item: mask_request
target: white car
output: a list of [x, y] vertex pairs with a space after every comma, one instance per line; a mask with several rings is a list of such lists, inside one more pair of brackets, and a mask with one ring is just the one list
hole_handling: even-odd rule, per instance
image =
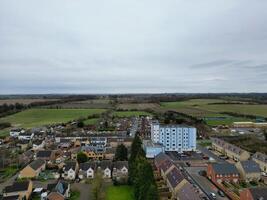
[[210, 194], [211, 198], [216, 199], [216, 194], [212, 192]]

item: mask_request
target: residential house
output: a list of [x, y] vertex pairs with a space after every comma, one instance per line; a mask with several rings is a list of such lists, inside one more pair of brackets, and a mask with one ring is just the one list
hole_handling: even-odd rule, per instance
[[19, 141], [16, 145], [16, 146], [20, 147], [20, 150], [24, 151], [28, 149], [29, 145], [29, 141], [27, 140], [23, 140]]
[[251, 160], [246, 160], [248, 161], [238, 161], [240, 162], [236, 163], [236, 167], [238, 170], [242, 179], [249, 182], [250, 181], [259, 181], [261, 177], [261, 170], [259, 166], [255, 161]]
[[48, 184], [47, 187], [47, 191], [49, 192], [47, 196], [47, 200], [64, 200], [69, 198], [70, 196], [70, 184], [66, 182], [62, 181], [57, 182], [59, 183], [53, 184]]
[[94, 173], [96, 169], [96, 163], [93, 161], [89, 161], [91, 162], [81, 163], [80, 166], [78, 176], [80, 179], [89, 178], [94, 178]]
[[105, 154], [104, 155], [104, 159], [109, 160], [113, 160], [115, 156], [116, 148], [111, 148], [113, 147], [109, 148], [106, 148]]
[[108, 160], [104, 160], [97, 162], [97, 170], [101, 172], [103, 176], [103, 178], [111, 178], [112, 164], [112, 162]]
[[75, 180], [78, 169], [78, 163], [75, 161], [68, 161], [67, 163], [66, 161], [64, 168], [63, 166], [63, 170], [62, 177], [67, 180]]
[[236, 161], [241, 161], [248, 160], [250, 156], [250, 153], [240, 148], [235, 145], [231, 144], [227, 142], [222, 139], [218, 138], [211, 138], [212, 144], [212, 148], [217, 151], [224, 155], [225, 155], [230, 158]]
[[160, 166], [159, 168], [160, 168], [161, 175], [165, 180], [167, 175], [175, 166], [170, 160], [165, 160]]
[[33, 141], [32, 149], [35, 151], [44, 149], [45, 143], [45, 141], [43, 140], [37, 140]]
[[130, 148], [133, 141], [133, 138], [117, 137], [119, 138], [108, 138], [107, 141], [109, 145], [110, 146], [114, 148], [115, 148], [121, 144], [125, 145], [124, 146], [129, 148], [129, 146]]
[[175, 167], [167, 174], [166, 179], [167, 185], [172, 193], [173, 197], [176, 198], [179, 192], [179, 191], [182, 187], [183, 186], [189, 182], [185, 179], [185, 178], [183, 174], [179, 169]]
[[98, 160], [103, 160], [105, 155], [105, 148], [104, 148], [100, 146], [90, 146], [86, 145], [88, 146], [82, 146], [80, 150], [87, 154], [87, 156], [89, 159]]
[[3, 197], [6, 198], [13, 199], [17, 199], [21, 200], [24, 199], [28, 200], [30, 197], [32, 192], [33, 186], [32, 181], [21, 181], [17, 182], [17, 181], [11, 185], [4, 188], [3, 193]]
[[247, 188], [241, 191], [240, 194], [240, 200], [266, 200], [267, 198], [267, 188], [265, 187], [256, 187], [254, 188]]
[[19, 156], [19, 163], [23, 166], [28, 163], [32, 160], [34, 156], [34, 152], [31, 150], [29, 150], [25, 152], [20, 155]]
[[118, 181], [123, 180], [121, 179], [127, 180], [128, 176], [128, 161], [117, 161], [113, 163], [112, 177], [113, 179]]
[[13, 129], [11, 129], [10, 132], [10, 136], [16, 138], [21, 134], [19, 133], [24, 133], [25, 131], [23, 129], [15, 128]]
[[260, 152], [256, 152], [252, 157], [252, 158], [255, 162], [259, 164], [260, 168], [263, 172], [267, 173], [267, 155]]
[[169, 156], [162, 152], [160, 153], [159, 154], [155, 156], [154, 162], [156, 167], [157, 167], [158, 170], [160, 170], [160, 165], [167, 160], [170, 160]]
[[47, 161], [51, 161], [55, 160], [55, 152], [50, 150], [41, 150], [37, 152], [36, 155], [36, 159], [41, 159]]
[[212, 182], [217, 183], [222, 183], [223, 181], [230, 182], [237, 182], [240, 180], [240, 176], [238, 171], [234, 164], [224, 163], [213, 163], [215, 164], [210, 164], [208, 165], [207, 174], [208, 178], [212, 180]]
[[45, 164], [46, 164], [44, 160], [37, 159], [39, 160], [35, 160], [31, 162], [31, 163], [21, 170], [19, 174], [19, 178], [33, 178], [38, 177], [41, 171], [45, 170]]
[[18, 137], [19, 140], [32, 140], [34, 136], [34, 133], [28, 132], [23, 132], [25, 133], [20, 133]]

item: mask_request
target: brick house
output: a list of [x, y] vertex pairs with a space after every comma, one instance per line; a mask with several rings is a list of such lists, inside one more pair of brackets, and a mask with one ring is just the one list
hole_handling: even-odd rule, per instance
[[207, 173], [207, 177], [215, 183], [222, 183], [223, 181], [230, 182], [237, 182], [240, 180], [240, 176], [238, 171], [234, 164], [224, 163], [216, 163], [214, 164], [209, 164], [208, 166]]

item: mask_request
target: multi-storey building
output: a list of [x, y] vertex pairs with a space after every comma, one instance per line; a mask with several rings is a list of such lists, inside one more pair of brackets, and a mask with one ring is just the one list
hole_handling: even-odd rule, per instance
[[178, 125], [162, 125], [160, 124], [156, 121], [154, 121], [151, 126], [151, 140], [155, 143], [159, 143], [163, 145], [165, 151], [175, 151], [179, 152], [188, 151], [195, 151], [196, 149], [196, 129], [197, 128]]

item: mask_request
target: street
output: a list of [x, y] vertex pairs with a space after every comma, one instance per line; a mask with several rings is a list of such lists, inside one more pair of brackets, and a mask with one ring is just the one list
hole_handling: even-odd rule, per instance
[[190, 176], [205, 193], [209, 195], [211, 192], [215, 193], [217, 198], [215, 199], [224, 200], [228, 200], [228, 198], [226, 197], [222, 197], [218, 195], [218, 191], [217, 187], [210, 182], [206, 177], [200, 175], [199, 172], [205, 170], [205, 171], [207, 170], [206, 167], [186, 167], [184, 168], [190, 175]]

